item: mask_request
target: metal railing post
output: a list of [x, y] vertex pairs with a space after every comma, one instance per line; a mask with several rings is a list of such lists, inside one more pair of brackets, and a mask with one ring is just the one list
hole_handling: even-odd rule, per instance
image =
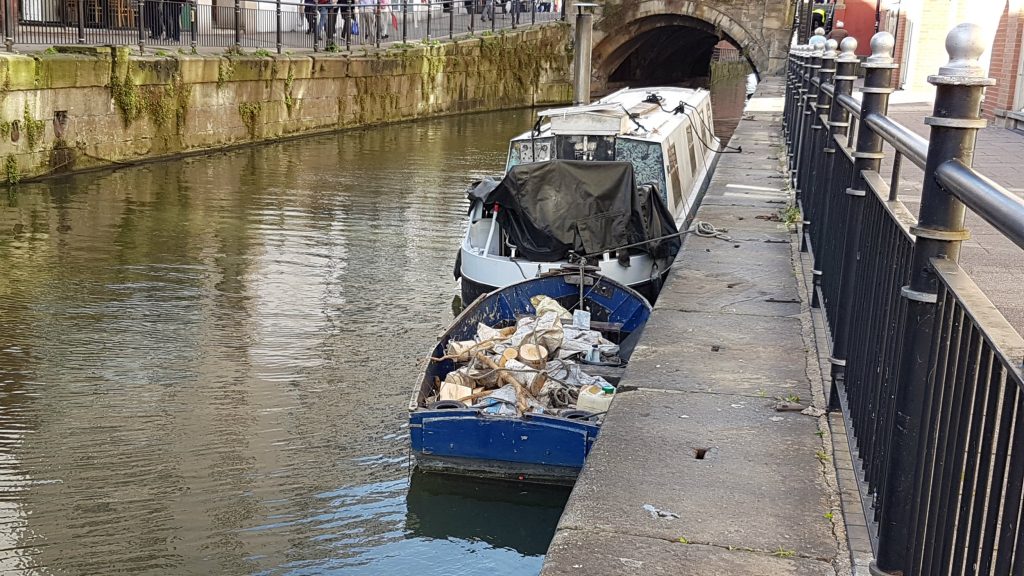
[[491, 7], [490, 21], [492, 34], [496, 29], [496, 21], [495, 16], [497, 12], [497, 8], [496, 4], [499, 0], [493, 0]]
[[[85, 28], [84, 24], [85, 16], [85, 1], [80, 1], [76, 3], [77, 19], [77, 31], [78, 37], [77, 42], [80, 44], [85, 44]], [[5, 0], [6, 2], [10, 0]]]
[[[802, 82], [802, 97], [797, 114], [798, 132], [796, 136], [796, 157], [794, 177], [795, 187], [795, 195], [800, 201], [804, 219], [802, 223], [801, 242], [801, 251], [808, 251], [807, 241], [809, 237], [811, 224], [808, 216], [813, 218], [813, 214], [809, 207], [806, 196], [809, 191], [807, 160], [809, 143], [812, 132], [811, 128], [814, 122], [813, 116], [818, 92], [812, 81], [818, 69], [820, 69], [825, 40], [823, 36], [816, 36], [811, 39], [811, 50], [805, 60]], [[812, 306], [817, 306], [817, 300], [812, 296]]]
[[190, 46], [193, 53], [197, 52], [198, 20], [198, 13], [197, 0], [189, 0], [188, 4], [190, 12], [189, 18], [190, 26]]
[[[854, 153], [854, 174], [852, 182], [843, 183], [843, 192], [850, 196], [850, 206], [846, 220], [837, 224], [843, 231], [839, 236], [839, 248], [837, 253], [842, 255], [843, 261], [839, 266], [840, 273], [833, 343], [830, 359], [832, 383], [830, 402], [830, 408], [838, 409], [838, 392], [837, 381], [844, 377], [849, 318], [852, 305], [852, 294], [858, 260], [856, 250], [858, 245], [863, 211], [864, 184], [859, 172], [864, 169], [878, 169], [880, 161], [874, 154], [881, 152], [881, 140], [867, 129], [862, 128], [863, 140], [858, 140], [858, 147]], [[838, 139], [846, 140], [850, 129], [850, 114], [839, 102], [839, 95], [851, 95], [857, 75], [859, 61], [855, 53], [858, 44], [855, 38], [847, 37], [841, 44], [841, 54], [837, 61], [837, 72], [835, 78], [835, 94], [829, 114], [830, 136], [830, 146], [835, 147]], [[863, 106], [868, 106], [866, 112], [886, 113], [888, 104], [888, 93], [874, 92], [874, 89], [883, 87], [892, 71], [891, 59], [886, 63], [889, 55], [885, 36], [872, 39], [872, 55], [868, 59]]]
[[426, 6], [427, 4], [426, 29], [426, 36], [425, 38], [428, 42], [431, 38], [431, 29], [432, 19], [431, 0], [428, 0]]
[[13, 37], [14, 31], [14, 25], [12, 21], [11, 6], [11, 0], [4, 0], [4, 13], [4, 43], [7, 52], [13, 52], [14, 41]]
[[449, 3], [449, 39], [454, 39], [454, 21], [455, 7], [454, 0], [447, 0]]
[[375, 8], [375, 40], [374, 44], [376, 48], [380, 47], [383, 26], [382, 22], [383, 14], [381, 0], [376, 0]]
[[408, 19], [409, 5], [406, 1], [401, 4], [402, 10], [402, 28], [401, 37], [403, 45], [407, 42], [407, 33], [408, 25], [407, 23]]
[[923, 416], [939, 393], [930, 387], [931, 350], [936, 323], [937, 277], [930, 263], [932, 259], [958, 260], [961, 242], [970, 236], [964, 227], [965, 205], [940, 187], [933, 175], [940, 165], [952, 159], [971, 166], [977, 132], [987, 124], [979, 115], [985, 87], [995, 83], [986, 77], [978, 59], [986, 48], [982, 28], [975, 24], [960, 24], [948, 33], [945, 45], [951, 60], [927, 81], [936, 86], [933, 115], [924, 120], [931, 128], [917, 225], [910, 230], [916, 237], [911, 263], [909, 284], [901, 289], [901, 294], [908, 302], [900, 351], [899, 381], [896, 388], [895, 409], [879, 524], [879, 546], [872, 572], [888, 574], [918, 574], [911, 565], [912, 552], [923, 545], [920, 536], [927, 522], [927, 502], [931, 494], [922, 494], [925, 454], [935, 450], [934, 434]]
[[470, 10], [469, 8], [470, 16], [469, 31], [471, 36], [475, 34], [475, 17], [477, 2], [476, 0], [473, 0], [470, 5]]
[[[807, 183], [804, 196], [805, 203], [810, 202], [816, 207], [813, 222], [804, 221], [805, 234], [816, 233], [819, 240], [829, 231], [829, 199], [827, 195], [828, 188], [822, 185], [824, 180], [823, 176], [832, 168], [830, 152], [834, 152], [826, 138], [829, 132], [821, 117], [831, 108], [832, 99], [824, 89], [824, 85], [831, 82], [836, 70], [836, 64], [838, 43], [834, 40], [827, 40], [819, 62], [815, 100], [810, 109], [812, 123], [809, 135], [809, 145], [805, 176]], [[812, 268], [812, 282], [814, 289], [812, 293], [812, 305], [820, 304], [819, 292], [822, 285], [823, 268], [821, 259], [829, 257], [821, 246], [815, 246], [814, 261]], [[811, 226], [816, 226], [817, 230], [812, 230]]]
[[145, 17], [144, 0], [137, 0], [137, 9], [138, 17], [137, 21], [138, 43], [140, 54], [144, 52], [145, 40], [144, 23]]
[[281, 0], [275, 0], [275, 7], [276, 49], [277, 54], [282, 54], [282, 19]]
[[531, 26], [535, 25], [536, 23], [537, 4], [537, 0], [530, 0], [529, 4], [531, 8]]
[[786, 89], [784, 103], [784, 130], [787, 149], [788, 160], [791, 161], [793, 153], [792, 142], [792, 136], [794, 131], [793, 122], [793, 111], [795, 107], [794, 100], [796, 92], [796, 72], [800, 46], [793, 46], [790, 51], [787, 58]]
[[800, 143], [803, 132], [803, 124], [804, 116], [802, 112], [807, 91], [807, 78], [810, 55], [810, 46], [803, 46], [798, 57], [795, 84], [795, 96], [793, 118], [792, 152], [790, 162], [790, 181], [795, 190], [797, 190], [797, 169]]
[[240, 0], [234, 0], [234, 47], [236, 50], [240, 50], [241, 40], [241, 11]]

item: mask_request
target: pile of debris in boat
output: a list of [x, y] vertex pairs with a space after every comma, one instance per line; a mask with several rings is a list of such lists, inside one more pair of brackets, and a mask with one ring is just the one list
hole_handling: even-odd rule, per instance
[[[470, 406], [490, 415], [511, 416], [538, 413], [575, 419], [596, 420], [607, 410], [615, 392], [615, 386], [605, 378], [588, 372], [620, 373], [625, 364], [618, 357], [620, 347], [593, 326], [588, 312], [580, 310], [570, 313], [555, 300], [546, 296], [534, 296], [531, 300], [537, 314], [519, 318], [513, 326], [493, 327], [479, 322], [474, 340], [447, 342], [444, 357], [431, 359], [436, 362], [450, 360], [455, 362], [455, 368], [446, 374], [444, 380], [434, 377], [434, 396], [427, 399], [427, 406], [433, 408], [457, 408]], [[612, 336], [618, 325], [596, 323]]]

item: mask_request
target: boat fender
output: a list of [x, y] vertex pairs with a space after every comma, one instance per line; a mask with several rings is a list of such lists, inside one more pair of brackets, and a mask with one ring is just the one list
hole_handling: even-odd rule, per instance
[[466, 405], [456, 400], [444, 400], [431, 403], [427, 405], [427, 408], [431, 410], [442, 410], [461, 409], [465, 409]]

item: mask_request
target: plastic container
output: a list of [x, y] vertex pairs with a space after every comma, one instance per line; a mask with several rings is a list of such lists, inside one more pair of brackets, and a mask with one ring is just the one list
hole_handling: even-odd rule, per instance
[[585, 410], [592, 412], [604, 412], [608, 410], [614, 396], [614, 388], [610, 387], [603, 388], [596, 385], [589, 385], [581, 388], [578, 398], [576, 409]]

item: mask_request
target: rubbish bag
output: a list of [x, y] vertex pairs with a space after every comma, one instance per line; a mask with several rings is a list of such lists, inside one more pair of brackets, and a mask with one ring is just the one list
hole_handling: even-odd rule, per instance
[[558, 314], [559, 318], [566, 320], [572, 320], [572, 315], [555, 300], [545, 295], [540, 295], [531, 297], [531, 302], [535, 308], [537, 316], [542, 316], [548, 312], [554, 312]]
[[359, 35], [359, 27], [357, 22], [354, 18], [351, 23], [351, 35]]

